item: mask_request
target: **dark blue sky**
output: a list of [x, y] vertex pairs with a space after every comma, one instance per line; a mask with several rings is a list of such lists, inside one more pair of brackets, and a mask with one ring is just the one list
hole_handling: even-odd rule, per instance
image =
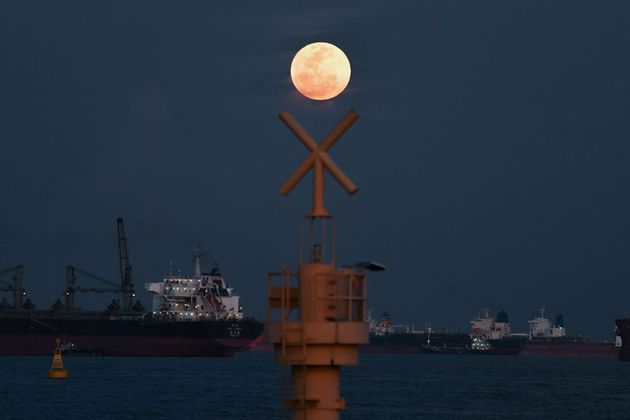
[[[190, 250], [200, 241], [239, 292], [250, 315], [265, 316], [267, 272], [296, 261], [300, 217], [310, 208], [310, 182], [304, 183], [286, 199], [277, 194], [279, 187], [306, 155], [306, 151], [278, 119], [277, 113], [286, 108], [319, 140], [352, 107], [362, 116], [330, 153], [361, 190], [352, 198], [329, 180], [326, 207], [336, 215], [339, 263], [373, 259], [386, 263], [386, 273], [369, 275], [369, 306], [376, 312], [391, 311], [396, 321], [466, 329], [470, 318], [486, 305], [509, 312], [515, 330], [525, 330], [537, 307], [546, 303], [550, 315], [562, 311], [570, 333], [611, 339], [614, 317], [630, 313], [630, 3], [623, 1], [434, 1], [382, 2], [248, 2], [3, 2], [0, 6], [0, 190], [0, 267], [24, 263], [26, 287], [37, 305], [48, 308], [64, 288], [64, 265], [72, 264], [106, 277], [117, 279], [115, 217], [124, 215], [137, 286], [164, 276], [169, 263], [190, 272]], [[351, 84], [342, 96], [324, 103], [307, 101], [291, 87], [288, 68], [294, 52], [314, 40], [335, 43], [347, 53], [353, 68]], [[111, 296], [78, 297], [84, 306], [103, 307]]]

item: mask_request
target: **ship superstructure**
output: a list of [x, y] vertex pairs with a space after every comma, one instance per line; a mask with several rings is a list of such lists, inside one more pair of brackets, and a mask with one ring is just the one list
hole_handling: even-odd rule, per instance
[[229, 287], [218, 268], [214, 268], [210, 273], [201, 273], [201, 266], [202, 250], [199, 246], [193, 252], [195, 270], [193, 276], [177, 275], [169, 275], [160, 282], [146, 283], [144, 288], [153, 295], [153, 316], [160, 319], [189, 320], [193, 321], [202, 320], [243, 320], [243, 309], [239, 303], [239, 295], [235, 293], [233, 288]]
[[471, 336], [481, 338], [488, 340], [500, 340], [511, 335], [511, 325], [507, 313], [503, 311], [498, 312], [495, 319], [490, 315], [490, 310], [486, 308], [476, 317], [471, 320]]
[[563, 315], [557, 315], [555, 324], [552, 324], [550, 320], [544, 317], [545, 308], [544, 304], [539, 310], [538, 316], [534, 319], [528, 321], [529, 325], [529, 329], [530, 339], [539, 338], [555, 338], [566, 337], [566, 330], [564, 326]]
[[366, 316], [369, 327], [369, 332], [370, 336], [384, 336], [388, 334], [406, 334], [411, 333], [416, 334], [421, 332], [415, 330], [413, 326], [408, 324], [393, 324], [391, 316], [388, 312], [383, 312], [378, 319], [374, 319], [369, 311]]
[[522, 347], [522, 339], [511, 337], [511, 325], [507, 313], [503, 311], [498, 312], [495, 319], [492, 317], [489, 309], [485, 308], [479, 315], [470, 321], [471, 325], [471, 348], [475, 351], [491, 351], [496, 348], [502, 347], [506, 347], [506, 343], [510, 343], [509, 347], [514, 347], [514, 354]]

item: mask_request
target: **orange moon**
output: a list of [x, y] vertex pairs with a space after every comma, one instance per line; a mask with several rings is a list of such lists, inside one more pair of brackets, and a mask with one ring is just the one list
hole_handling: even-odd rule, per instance
[[335, 97], [343, 91], [350, 81], [351, 69], [349, 60], [342, 50], [332, 44], [324, 42], [315, 42], [307, 45], [298, 51], [292, 61], [290, 71], [293, 84], [302, 95], [314, 100], [327, 100]]

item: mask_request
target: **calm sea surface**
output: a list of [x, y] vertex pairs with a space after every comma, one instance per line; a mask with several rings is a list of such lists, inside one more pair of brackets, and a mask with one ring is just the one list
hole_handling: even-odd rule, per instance
[[[630, 419], [630, 364], [604, 359], [566, 359], [519, 357], [412, 355], [361, 355], [361, 366], [343, 368], [342, 393], [349, 407], [341, 416], [346, 419], [490, 419], [495, 418], [534, 419], [554, 418], [561, 419]], [[0, 419], [212, 419], [216, 418], [255, 419], [287, 418], [279, 406], [280, 370], [273, 362], [272, 355], [267, 353], [242, 353], [231, 359], [197, 358], [128, 358], [66, 357], [64, 361], [71, 377], [66, 381], [47, 380], [46, 376], [52, 357], [0, 357]]]

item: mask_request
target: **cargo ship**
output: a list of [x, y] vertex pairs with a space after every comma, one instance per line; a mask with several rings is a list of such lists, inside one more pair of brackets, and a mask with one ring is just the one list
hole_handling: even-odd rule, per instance
[[590, 341], [581, 336], [568, 336], [564, 323], [564, 318], [561, 314], [556, 316], [555, 323], [544, 317], [545, 308], [543, 305], [538, 311], [537, 316], [533, 319], [528, 321], [529, 329], [528, 340], [522, 354], [526, 356], [550, 356], [573, 357], [616, 357], [617, 351], [614, 342], [596, 342]]
[[619, 348], [619, 352], [618, 356], [620, 361], [630, 361], [630, 316], [625, 318], [616, 319], [616, 327], [617, 347]]
[[370, 324], [370, 343], [362, 347], [361, 351], [367, 353], [400, 353], [423, 354], [480, 354], [503, 355], [515, 355], [521, 353], [526, 340], [520, 336], [512, 336], [507, 313], [502, 311], [497, 314], [496, 318], [491, 316], [489, 310], [485, 310], [476, 317], [471, 320], [471, 332], [467, 333], [442, 329], [434, 329], [428, 323], [424, 330], [416, 331], [413, 326], [403, 325], [394, 325], [389, 314], [385, 312], [377, 321], [368, 316]]
[[[0, 274], [13, 273], [12, 282], [0, 281], [4, 285], [0, 290], [13, 293], [13, 305], [4, 298], [0, 304], [0, 355], [50, 355], [58, 336], [61, 340], [61, 348], [65, 354], [115, 356], [160, 356], [229, 357], [256, 344], [261, 338], [263, 323], [245, 316], [237, 294], [228, 285], [218, 268], [206, 273], [201, 271], [202, 250], [198, 248], [193, 252], [194, 274], [189, 276], [168, 274], [161, 282], [145, 283], [145, 288], [153, 297], [152, 311], [146, 312], [140, 301], [133, 302], [135, 292], [122, 218], [117, 219], [121, 282], [117, 284], [72, 266], [67, 266], [66, 275], [65, 304], [58, 298], [49, 310], [38, 310], [29, 298], [23, 303], [25, 293], [22, 280], [23, 266], [17, 266]], [[88, 311], [75, 308], [74, 299], [77, 292], [122, 293], [122, 304], [117, 298], [103, 311]], [[78, 274], [110, 285], [104, 288], [77, 286]]]

